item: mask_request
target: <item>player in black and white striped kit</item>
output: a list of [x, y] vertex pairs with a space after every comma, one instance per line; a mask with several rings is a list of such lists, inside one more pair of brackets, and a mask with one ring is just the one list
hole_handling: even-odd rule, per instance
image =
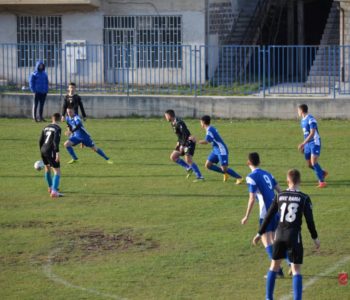
[[257, 244], [272, 218], [279, 212], [280, 217], [273, 246], [273, 254], [270, 269], [267, 276], [266, 289], [266, 299], [272, 300], [276, 275], [280, 268], [281, 262], [287, 252], [287, 254], [290, 261], [293, 274], [293, 284], [294, 300], [302, 300], [302, 277], [300, 272], [303, 261], [303, 249], [301, 232], [302, 217], [304, 214], [308, 228], [317, 250], [320, 246], [320, 244], [314, 222], [312, 208], [312, 204], [309, 196], [301, 192], [299, 188], [301, 180], [299, 171], [295, 169], [290, 169], [287, 174], [288, 189], [278, 194], [275, 198], [266, 215], [258, 233], [253, 239], [253, 243]]

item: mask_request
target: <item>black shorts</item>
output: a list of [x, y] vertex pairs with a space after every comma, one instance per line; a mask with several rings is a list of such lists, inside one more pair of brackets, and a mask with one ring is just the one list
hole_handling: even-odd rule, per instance
[[54, 168], [60, 168], [60, 162], [56, 162], [56, 153], [57, 152], [53, 151], [48, 150], [50, 151], [41, 152], [41, 156], [43, 161], [45, 165], [49, 165]]
[[175, 152], [176, 151], [180, 152], [181, 156], [186, 155], [194, 156], [195, 149], [196, 145], [196, 143], [192, 141], [187, 141], [185, 145], [180, 145], [175, 148]]
[[272, 259], [275, 260], [285, 259], [287, 255], [291, 263], [298, 264], [303, 264], [303, 246], [302, 241], [301, 232], [297, 232], [289, 234], [285, 234], [285, 236], [277, 236], [280, 234], [276, 231], [276, 239], [273, 244], [273, 250]]

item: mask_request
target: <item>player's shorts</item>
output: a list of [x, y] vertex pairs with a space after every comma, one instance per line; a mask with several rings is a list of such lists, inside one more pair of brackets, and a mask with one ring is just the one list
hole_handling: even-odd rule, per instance
[[180, 152], [181, 156], [186, 155], [194, 156], [195, 149], [196, 145], [196, 143], [192, 141], [187, 141], [185, 146], [180, 145], [175, 148], [175, 152], [176, 151]]
[[[266, 228], [266, 232], [272, 232], [276, 231], [279, 221], [279, 215], [278, 217], [277, 213], [273, 219], [272, 218], [270, 222]], [[259, 222], [260, 227], [263, 221], [263, 218], [261, 218], [260, 217]]]
[[276, 260], [283, 259], [287, 256], [291, 263], [298, 264], [303, 264], [303, 246], [302, 241], [301, 232], [293, 232], [284, 236], [280, 236], [280, 232], [276, 231], [276, 239], [273, 244], [273, 250], [272, 259]]
[[54, 168], [60, 168], [60, 162], [56, 162], [56, 152], [54, 151], [44, 151], [46, 152], [41, 152], [41, 157], [45, 165], [49, 165]]
[[227, 166], [228, 164], [228, 155], [223, 155], [217, 154], [213, 151], [214, 152], [211, 152], [207, 159], [209, 161], [215, 164], [217, 164], [219, 161], [221, 166]]
[[90, 137], [91, 136], [79, 137], [75, 136], [71, 136], [69, 139], [73, 144], [73, 146], [77, 145], [81, 143], [87, 147], [92, 147], [94, 146], [94, 142], [93, 141]]
[[304, 146], [304, 156], [306, 160], [310, 160], [311, 159], [311, 155], [318, 156], [320, 156], [321, 152], [321, 147], [320, 145], [316, 145], [313, 143], [309, 143]]

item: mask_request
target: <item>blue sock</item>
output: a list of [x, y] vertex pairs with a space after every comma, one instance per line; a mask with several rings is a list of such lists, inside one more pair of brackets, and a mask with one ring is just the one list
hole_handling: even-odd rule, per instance
[[272, 249], [273, 249], [272, 245], [270, 245], [265, 248], [265, 249], [268, 255], [270, 260], [272, 260]]
[[196, 175], [197, 178], [201, 178], [202, 176], [200, 171], [198, 167], [195, 163], [192, 163], [192, 166], [191, 166], [193, 170]]
[[47, 183], [49, 188], [53, 187], [52, 186], [52, 181], [51, 172], [45, 172], [44, 177], [45, 175], [45, 179]]
[[275, 281], [277, 272], [276, 272], [269, 270], [268, 274], [267, 272], [266, 290], [266, 300], [273, 300], [273, 294], [275, 285]]
[[298, 274], [293, 276], [293, 286], [294, 300], [301, 300], [302, 298], [302, 275]]
[[56, 191], [57, 193], [58, 189], [60, 180], [60, 175], [55, 174], [53, 178], [53, 183], [52, 187], [53, 191]]
[[241, 176], [232, 169], [230, 168], [228, 168], [227, 171], [227, 173], [231, 176], [235, 178], [243, 178]]
[[313, 166], [314, 167], [314, 171], [319, 181], [322, 182], [324, 181], [324, 173], [320, 165], [318, 163]]
[[179, 165], [186, 169], [190, 169], [190, 167], [185, 161], [180, 158], [178, 158], [175, 162]]
[[98, 148], [96, 152], [102, 157], [106, 160], [110, 160], [109, 159], [102, 150], [103, 149]]
[[70, 146], [66, 148], [69, 153], [74, 160], [77, 160], [78, 159], [76, 155], [72, 146]]
[[209, 169], [216, 172], [224, 174], [222, 173], [224, 173], [221, 168], [215, 165], [211, 165], [211, 166], [207, 168]]

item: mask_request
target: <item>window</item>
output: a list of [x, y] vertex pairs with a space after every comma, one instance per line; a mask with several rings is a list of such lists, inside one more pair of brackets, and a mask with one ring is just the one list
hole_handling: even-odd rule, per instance
[[106, 46], [109, 67], [116, 68], [132, 67], [135, 65], [139, 68], [173, 68], [182, 67], [182, 21], [181, 16], [105, 16], [104, 21], [104, 42]]
[[62, 40], [62, 22], [60, 16], [17, 16], [17, 37], [18, 67], [31, 67], [35, 66], [36, 60], [42, 59], [47, 67], [51, 67], [57, 65], [60, 60], [60, 51]]

